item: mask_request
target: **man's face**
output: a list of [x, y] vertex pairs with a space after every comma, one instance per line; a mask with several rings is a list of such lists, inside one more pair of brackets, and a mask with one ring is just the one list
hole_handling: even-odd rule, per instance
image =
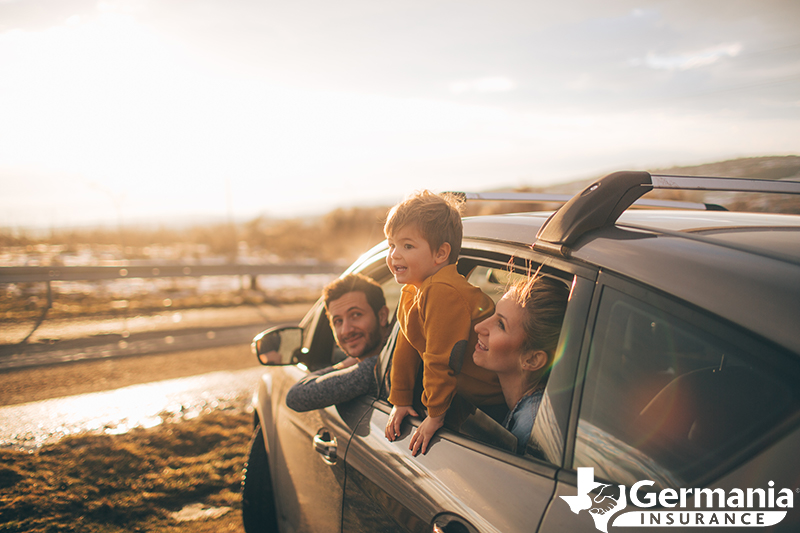
[[362, 291], [354, 291], [345, 294], [341, 297], [329, 302], [327, 312], [337, 343], [348, 356], [360, 358], [368, 354], [379, 346], [382, 339], [378, 317], [368, 303], [366, 296]]

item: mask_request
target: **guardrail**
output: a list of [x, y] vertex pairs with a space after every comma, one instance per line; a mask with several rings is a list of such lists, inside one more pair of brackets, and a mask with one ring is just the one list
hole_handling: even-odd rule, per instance
[[344, 266], [332, 263], [241, 264], [231, 263], [215, 265], [193, 264], [189, 265], [173, 264], [127, 264], [111, 266], [46, 266], [0, 267], [0, 284], [34, 282], [43, 282], [46, 286], [46, 302], [41, 314], [30, 333], [19, 343], [24, 345], [43, 322], [49, 310], [53, 305], [53, 290], [50, 282], [59, 281], [93, 281], [146, 278], [225, 276], [235, 276], [250, 277], [250, 288], [256, 288], [256, 278], [260, 275], [270, 275], [293, 274], [299, 275], [320, 274], [339, 274], [344, 270]]

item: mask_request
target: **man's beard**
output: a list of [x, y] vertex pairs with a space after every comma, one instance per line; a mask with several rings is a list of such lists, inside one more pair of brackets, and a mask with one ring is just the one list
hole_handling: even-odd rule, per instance
[[366, 343], [364, 348], [360, 355], [356, 356], [349, 352], [349, 350], [342, 346], [342, 343], [339, 343], [340, 347], [345, 354], [351, 357], [363, 358], [365, 355], [370, 353], [380, 345], [382, 339], [380, 326], [373, 329], [373, 330], [366, 333]]

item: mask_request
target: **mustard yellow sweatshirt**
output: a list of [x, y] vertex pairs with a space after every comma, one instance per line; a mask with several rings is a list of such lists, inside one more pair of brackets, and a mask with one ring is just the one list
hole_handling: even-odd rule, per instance
[[489, 405], [505, 403], [496, 373], [476, 366], [472, 357], [478, 338], [473, 326], [494, 313], [494, 302], [457, 272], [456, 265], [448, 265], [425, 280], [418, 289], [411, 284], [403, 287], [398, 307], [398, 320], [400, 328], [392, 360], [390, 402], [395, 406], [412, 406], [415, 379], [421, 362], [423, 363], [423, 387], [422, 402], [432, 417], [444, 415], [457, 391], [475, 405]]

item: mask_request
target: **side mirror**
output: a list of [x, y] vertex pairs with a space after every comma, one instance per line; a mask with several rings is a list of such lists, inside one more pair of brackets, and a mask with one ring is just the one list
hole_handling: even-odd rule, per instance
[[295, 364], [299, 362], [299, 357], [302, 352], [302, 328], [295, 326], [272, 328], [258, 334], [251, 343], [251, 349], [262, 365], [274, 366]]

